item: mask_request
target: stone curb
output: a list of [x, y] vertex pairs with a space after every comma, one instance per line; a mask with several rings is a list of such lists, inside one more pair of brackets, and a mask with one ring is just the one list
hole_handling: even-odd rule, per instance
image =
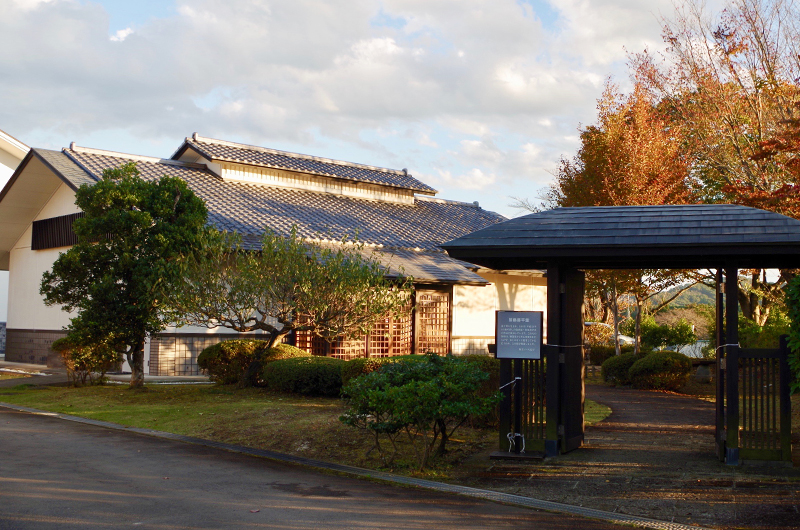
[[148, 429], [128, 427], [119, 424], [52, 412], [0, 402], [0, 407], [31, 414], [42, 415], [64, 420], [159, 438], [224, 450], [231, 452], [260, 457], [280, 462], [327, 470], [361, 478], [374, 479], [393, 484], [400, 484], [435, 491], [460, 495], [510, 505], [595, 519], [617, 524], [629, 525], [658, 530], [713, 530], [707, 528], [657, 520], [631, 515], [611, 512], [493, 491], [432, 481], [317, 460], [266, 450], [252, 448]]

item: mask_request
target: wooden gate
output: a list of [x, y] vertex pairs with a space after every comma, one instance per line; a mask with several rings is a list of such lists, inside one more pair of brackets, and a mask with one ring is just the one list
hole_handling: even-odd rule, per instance
[[[501, 450], [516, 453], [523, 451], [528, 454], [545, 452], [546, 425], [546, 362], [542, 359], [502, 359], [500, 363], [500, 380], [505, 399], [499, 406], [499, 420], [500, 425], [499, 446]], [[519, 420], [520, 428], [516, 428], [516, 420]], [[519, 417], [515, 416], [519, 410]]]
[[718, 458], [730, 465], [739, 465], [744, 460], [762, 460], [791, 462], [791, 424], [790, 375], [788, 362], [789, 350], [786, 335], [780, 338], [779, 349], [744, 349], [739, 346], [738, 329], [738, 270], [732, 266], [725, 269], [725, 280], [723, 285], [723, 269], [717, 270], [716, 319], [717, 362], [716, 413], [716, 439]]
[[790, 377], [788, 361], [789, 351], [785, 335], [778, 349], [744, 349], [736, 347], [728, 347], [728, 351], [718, 362], [717, 392], [718, 398], [717, 417], [717, 439], [720, 460], [736, 465], [743, 460], [762, 460], [791, 462], [791, 422]]
[[543, 359], [501, 360], [500, 383], [506, 397], [500, 405], [500, 448], [505, 453], [513, 440], [512, 452], [521, 453], [524, 438], [525, 454], [540, 453], [544, 456], [553, 456], [574, 450], [582, 445], [584, 438], [584, 408], [583, 311], [584, 275], [582, 271], [556, 263], [547, 269], [548, 290], [547, 325], [547, 343], [542, 346]]

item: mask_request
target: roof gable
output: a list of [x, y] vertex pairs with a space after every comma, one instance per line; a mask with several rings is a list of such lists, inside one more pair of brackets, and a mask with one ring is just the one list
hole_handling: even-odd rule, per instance
[[209, 161], [214, 163], [225, 162], [243, 165], [282, 170], [352, 182], [368, 184], [430, 195], [436, 194], [436, 190], [414, 178], [405, 170], [395, 170], [283, 151], [202, 137], [196, 134], [186, 140], [171, 158], [175, 160], [180, 159], [191, 149]]

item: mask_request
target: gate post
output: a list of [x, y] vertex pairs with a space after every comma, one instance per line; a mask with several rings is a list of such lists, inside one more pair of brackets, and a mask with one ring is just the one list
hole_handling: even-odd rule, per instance
[[[560, 451], [559, 443], [560, 401], [560, 348], [551, 347], [545, 348], [546, 356], [546, 418], [545, 453], [547, 457], [557, 456]], [[564, 292], [566, 288], [563, 282], [563, 267], [556, 263], [548, 263], [547, 272], [547, 344], [562, 344], [561, 322]]]
[[726, 422], [726, 464], [731, 465], [739, 465], [739, 380], [738, 313], [738, 270], [736, 266], [729, 265], [725, 270], [726, 344], [725, 348], [726, 352], [725, 366], [726, 374], [726, 403], [727, 407]]
[[722, 267], [716, 270], [716, 291], [715, 295], [716, 307], [716, 334], [715, 338], [716, 350], [716, 378], [715, 382], [716, 388], [715, 411], [715, 440], [719, 461], [724, 462], [726, 457], [725, 444], [725, 370], [724, 366], [725, 358], [725, 348], [720, 347], [725, 344], [724, 325], [724, 301], [723, 296], [724, 292], [723, 273]]
[[546, 382], [547, 407], [545, 451], [547, 456], [552, 456], [578, 448], [584, 441], [584, 406], [583, 317], [584, 273], [574, 268], [552, 263], [547, 268], [547, 344], [559, 346], [545, 348], [547, 361]]

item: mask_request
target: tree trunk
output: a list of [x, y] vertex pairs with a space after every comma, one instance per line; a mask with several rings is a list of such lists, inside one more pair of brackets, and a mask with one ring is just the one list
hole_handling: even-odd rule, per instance
[[621, 350], [619, 340], [619, 326], [618, 303], [618, 297], [616, 281], [615, 279], [612, 283], [612, 308], [613, 328], [615, 348], [615, 355], [621, 355]]
[[641, 329], [642, 313], [643, 303], [639, 296], [635, 296], [636, 304], [635, 327], [635, 336], [634, 353], [638, 356], [640, 352], [641, 348]]
[[131, 370], [131, 375], [130, 388], [142, 388], [144, 385], [144, 347], [145, 339], [143, 338], [138, 341], [132, 351], [126, 354], [127, 359]]
[[443, 456], [446, 452], [446, 444], [448, 440], [447, 425], [443, 420], [439, 419], [440, 420], [436, 420], [440, 430], [441, 431], [440, 436], [441, 436], [439, 446], [437, 452], [438, 456]]
[[289, 334], [292, 331], [285, 326], [284, 326], [282, 330], [280, 331], [275, 330], [270, 332], [269, 344], [268, 348], [272, 348], [281, 342], [285, 336]]

